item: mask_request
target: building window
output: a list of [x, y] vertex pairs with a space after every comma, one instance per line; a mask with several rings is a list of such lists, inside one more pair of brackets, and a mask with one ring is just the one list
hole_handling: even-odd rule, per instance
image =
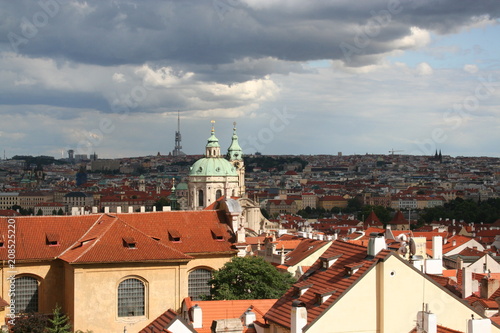
[[28, 276], [23, 276], [15, 279], [15, 289], [16, 293], [15, 298], [15, 306], [16, 314], [25, 313], [38, 312], [38, 280], [32, 277]]
[[118, 317], [145, 316], [145, 286], [143, 282], [135, 278], [130, 278], [121, 282], [118, 287]]
[[204, 195], [203, 190], [199, 190], [198, 193], [198, 206], [204, 206]]
[[205, 269], [195, 269], [189, 273], [188, 282], [188, 295], [194, 300], [202, 300], [202, 295], [210, 295], [210, 286], [208, 282], [212, 277], [212, 271]]
[[217, 190], [216, 193], [216, 199], [219, 199], [222, 195], [222, 194], [221, 190]]

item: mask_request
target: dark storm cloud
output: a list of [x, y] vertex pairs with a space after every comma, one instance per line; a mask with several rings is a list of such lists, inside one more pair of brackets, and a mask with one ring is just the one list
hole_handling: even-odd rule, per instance
[[[300, 61], [323, 59], [346, 59], [346, 50], [341, 45], [354, 47], [353, 61], [374, 61], [371, 56], [407, 47], [395, 45], [394, 42], [410, 34], [410, 28], [414, 26], [444, 34], [454, 32], [474, 22], [475, 18], [485, 15], [494, 19], [499, 18], [500, 2], [493, 0], [426, 0], [301, 1], [249, 2], [232, 0], [192, 1], [78, 1], [68, 2], [60, 0], [22, 1], [11, 1], [1, 1], [0, 42], [27, 56], [63, 58], [78, 62], [102, 65], [137, 64], [148, 62], [168, 61], [190, 65], [221, 65], [247, 58], [257, 59], [271, 57], [283, 60]], [[271, 66], [264, 71], [257, 71], [258, 76], [276, 69]]]

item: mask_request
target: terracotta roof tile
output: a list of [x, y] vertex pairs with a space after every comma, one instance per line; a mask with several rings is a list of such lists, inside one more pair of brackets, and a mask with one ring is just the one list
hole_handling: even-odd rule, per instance
[[306, 258], [313, 253], [319, 250], [329, 243], [326, 241], [307, 239], [303, 239], [297, 246], [294, 250], [286, 254], [285, 259], [285, 265], [289, 266], [293, 266], [304, 260]]
[[[297, 284], [286, 292], [284, 296], [277, 301], [270, 310], [266, 313], [265, 318], [284, 327], [290, 328], [290, 317], [292, 300], [298, 300], [306, 304], [308, 316], [308, 323], [312, 322], [327, 308], [335, 301], [355, 282], [369, 269], [375, 265], [379, 260], [391, 254], [386, 250], [382, 250], [376, 257], [371, 260], [367, 257], [367, 248], [365, 247], [338, 240], [333, 242], [327, 250], [323, 253], [322, 258], [338, 257], [336, 262], [326, 270], [322, 268], [322, 262], [321, 258], [304, 274]], [[309, 283], [313, 285], [299, 298], [295, 297], [297, 292], [295, 287], [302, 283]], [[335, 291], [327, 300], [318, 306], [317, 301], [317, 295]], [[358, 267], [357, 271], [351, 276], [346, 276], [346, 266], [356, 263], [353, 267]]]
[[[230, 256], [236, 252], [232, 247], [231, 240], [233, 236], [226, 222], [224, 213], [219, 211], [176, 211], [166, 212], [123, 214], [112, 215], [106, 214], [97, 214], [78, 216], [37, 216], [29, 217], [23, 216], [11, 218], [0, 217], [0, 237], [6, 239], [9, 224], [15, 224], [16, 232], [16, 257], [17, 261], [30, 260], [51, 260], [59, 257], [70, 262], [90, 262], [110, 260], [170, 260], [189, 259], [191, 255], [210, 253], [226, 253]], [[124, 248], [124, 238], [133, 238], [136, 243], [136, 249]], [[169, 240], [169, 230], [176, 230], [181, 236], [180, 241]], [[0, 247], [0, 259], [7, 259], [7, 247]], [[213, 236], [214, 232], [218, 235], [219, 239]]]
[[[212, 333], [210, 328], [213, 320], [236, 318], [240, 318], [247, 309], [251, 307], [256, 316], [256, 320], [262, 322], [264, 314], [273, 306], [277, 300], [275, 299], [257, 299], [253, 300], [234, 300], [212, 301], [193, 301], [192, 303], [201, 307], [203, 315], [203, 328], [195, 329], [199, 333]], [[249, 333], [252, 331], [246, 330], [245, 333]]]

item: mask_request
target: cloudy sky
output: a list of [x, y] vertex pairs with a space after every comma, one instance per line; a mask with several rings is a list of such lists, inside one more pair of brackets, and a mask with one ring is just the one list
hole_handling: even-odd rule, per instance
[[203, 154], [213, 119], [221, 147], [228, 148], [234, 121], [245, 153], [282, 154], [387, 154], [391, 148], [405, 154], [430, 155], [437, 149], [452, 156], [500, 156], [500, 1], [496, 0], [234, 0], [132, 1], [0, 0], [0, 147], [7, 157], [26, 154], [61, 157], [68, 148], [84, 154], [95, 152], [105, 158], [166, 154], [173, 149], [178, 111], [180, 115], [183, 151], [189, 154]]

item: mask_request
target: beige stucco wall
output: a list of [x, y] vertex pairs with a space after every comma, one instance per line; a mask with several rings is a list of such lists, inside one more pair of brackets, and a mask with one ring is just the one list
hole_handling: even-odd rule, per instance
[[[118, 264], [87, 266], [82, 265], [75, 268], [74, 277], [74, 325], [75, 329], [90, 330], [97, 332], [121, 332], [126, 327], [128, 333], [137, 332], [168, 309], [179, 310], [183, 299], [188, 296], [188, 272], [195, 268], [218, 269], [231, 258], [229, 256], [223, 257], [219, 256], [199, 258], [183, 264], [135, 264], [126, 266]], [[146, 284], [146, 311], [145, 316], [135, 317], [117, 317], [117, 290], [119, 283], [127, 278], [138, 278]]]
[[[56, 305], [63, 307], [65, 303], [64, 298], [64, 278], [62, 272], [62, 263], [57, 261], [49, 263], [24, 263], [17, 261], [14, 269], [16, 278], [25, 275], [33, 277], [39, 280], [39, 302], [38, 304], [39, 312], [48, 314], [52, 312]], [[10, 283], [7, 279], [12, 275], [9, 268], [3, 265], [0, 273], [2, 279], [1, 286], [1, 297], [9, 303], [10, 303], [9, 294]], [[9, 313], [9, 307], [7, 307], [0, 311], [0, 323], [4, 324], [6, 313]], [[4, 265], [7, 265], [6, 261]]]
[[[182, 295], [181, 290], [187, 289], [183, 286], [187, 284], [186, 273], [186, 265], [170, 264], [131, 264], [126, 266], [118, 264], [111, 264], [107, 265], [93, 265], [74, 267], [74, 315], [73, 320], [75, 329], [90, 330], [97, 332], [121, 332], [126, 326], [129, 333], [137, 332], [169, 308], [178, 309]], [[137, 278], [145, 283], [146, 291], [146, 312], [144, 316], [134, 317], [118, 317], [117, 309], [118, 287], [119, 283], [128, 278]]]
[[[178, 310], [183, 299], [188, 296], [188, 272], [194, 268], [218, 269], [231, 259], [232, 254], [211, 254], [197, 257], [186, 263], [135, 263], [127, 264], [121, 263], [82, 265], [72, 265], [59, 260], [42, 263], [17, 263], [16, 269], [18, 277], [26, 274], [39, 279], [39, 313], [51, 313], [58, 303], [64, 312], [70, 316], [74, 329], [89, 330], [96, 332], [122, 332], [125, 326], [128, 333], [137, 332], [161, 314], [170, 308]], [[117, 312], [117, 291], [119, 283], [130, 276], [144, 281], [146, 288], [146, 316], [128, 318], [119, 318]], [[10, 285], [7, 281], [9, 268], [4, 267], [1, 272], [2, 276], [2, 298], [9, 302], [8, 294]], [[8, 307], [0, 311], [0, 322], [4, 323]]]
[[[480, 318], [480, 315], [434, 283], [424, 278], [410, 267], [395, 256], [391, 256], [366, 274], [362, 279], [323, 316], [305, 331], [309, 333], [346, 332], [378, 332], [393, 333], [408, 332], [416, 326], [417, 313], [422, 310], [423, 303], [428, 304], [429, 310], [436, 315], [438, 324], [455, 330], [466, 331], [466, 322], [474, 312], [475, 318]], [[492, 326], [492, 332], [500, 332], [496, 327]], [[359, 320], [361, 314], [363, 320]]]

